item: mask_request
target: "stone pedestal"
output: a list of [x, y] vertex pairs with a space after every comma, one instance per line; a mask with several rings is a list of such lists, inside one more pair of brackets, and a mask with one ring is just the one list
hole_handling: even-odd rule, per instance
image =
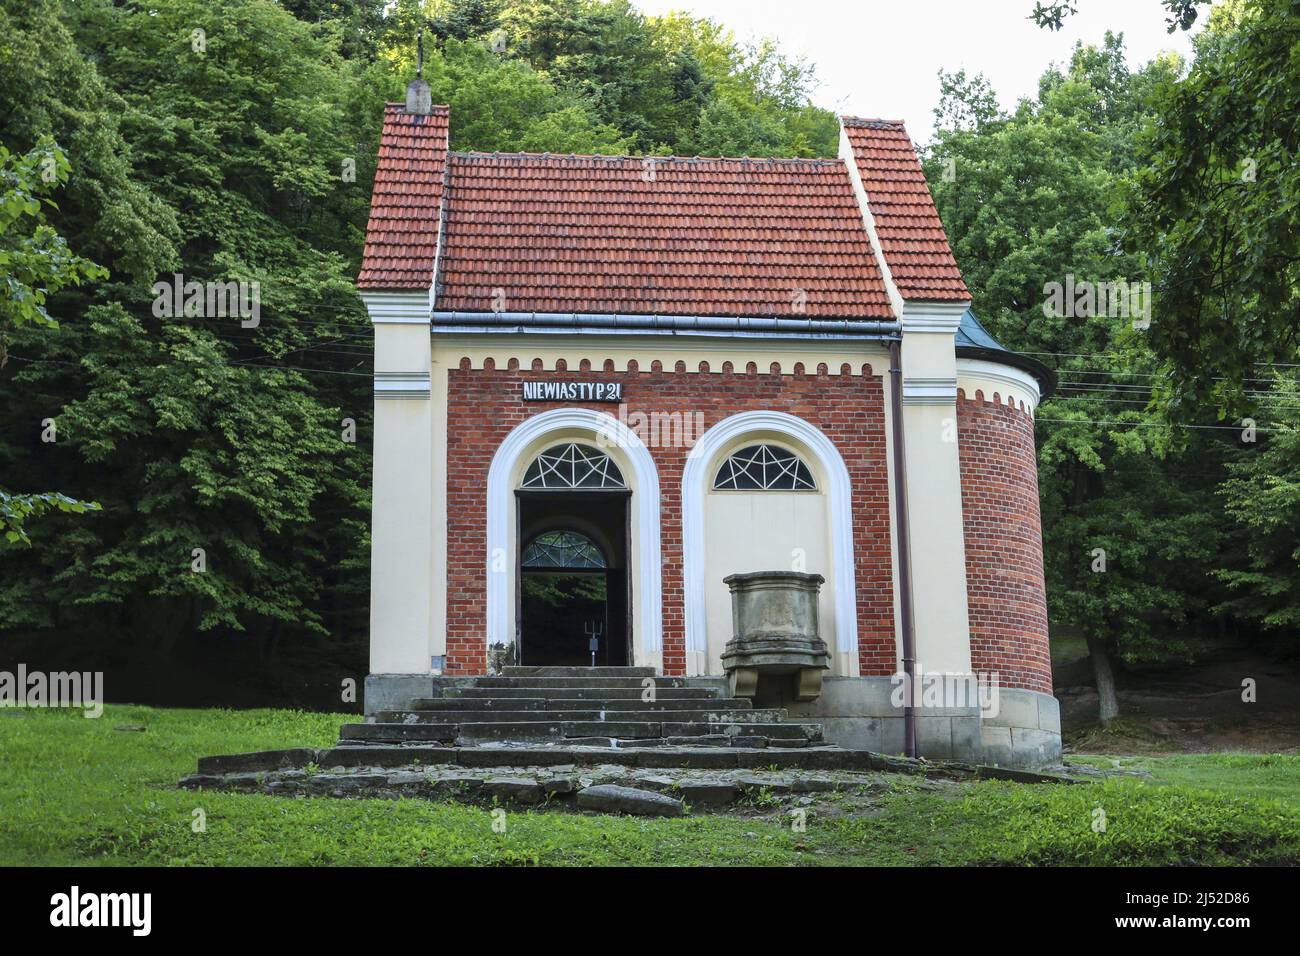
[[723, 579], [732, 592], [733, 636], [720, 656], [734, 697], [755, 697], [760, 676], [788, 676], [792, 683], [791, 691], [796, 701], [812, 700], [820, 696], [823, 676], [830, 665], [828, 648], [819, 635], [818, 614], [818, 594], [824, 579], [821, 575], [789, 571], [736, 573]]

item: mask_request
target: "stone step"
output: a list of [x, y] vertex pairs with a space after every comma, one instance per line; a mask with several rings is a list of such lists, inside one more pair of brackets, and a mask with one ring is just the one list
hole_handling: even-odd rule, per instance
[[459, 728], [458, 724], [440, 723], [423, 723], [413, 724], [391, 723], [358, 723], [342, 725], [340, 729], [340, 741], [371, 741], [392, 742], [411, 741], [452, 743], [457, 739]]
[[765, 746], [768, 740], [821, 741], [821, 728], [812, 724], [675, 722], [618, 720], [588, 721], [533, 720], [522, 722], [503, 721], [450, 723], [367, 723], [342, 725], [340, 741], [385, 742], [563, 741], [570, 738], [594, 738], [642, 739], [715, 735], [753, 739], [754, 746]]
[[[643, 692], [639, 687], [615, 688], [586, 687], [552, 688], [531, 684], [527, 686], [499, 687], [448, 687], [443, 690], [443, 699], [520, 698], [611, 699], [640, 700]], [[718, 694], [713, 689], [693, 687], [655, 688], [655, 699], [660, 700], [718, 700]]]
[[461, 723], [460, 728], [460, 740], [465, 741], [527, 741], [550, 740], [561, 742], [568, 738], [604, 737], [634, 739], [641, 738], [656, 738], [662, 735], [662, 723], [647, 721], [573, 721], [535, 722], [521, 723]]
[[[863, 751], [848, 751], [833, 747], [812, 747], [788, 749], [692, 746], [622, 747], [585, 747], [573, 744], [551, 746], [455, 748], [451, 747], [377, 744], [368, 746], [337, 747], [315, 754], [315, 761], [321, 768], [344, 767], [397, 767], [414, 765], [457, 765], [465, 767], [553, 767], [566, 765], [587, 766], [611, 765], [692, 769], [747, 768], [782, 768], [866, 770], [895, 770], [918, 773], [913, 762]], [[200, 772], [227, 772], [218, 762], [224, 758], [206, 758], [200, 761]], [[275, 753], [267, 754], [264, 762], [280, 767], [287, 764]], [[238, 755], [239, 764], [251, 763], [248, 758], [264, 755]]]
[[[822, 770], [876, 770], [920, 774], [928, 773], [936, 765], [864, 751], [845, 750], [832, 746], [785, 750], [736, 747], [584, 747], [579, 745], [463, 748], [433, 745], [376, 744], [367, 746], [342, 746], [317, 750], [303, 748], [201, 757], [198, 762], [198, 774], [247, 774], [313, 766], [327, 772], [335, 768], [457, 766], [467, 768], [500, 768], [588, 766], [597, 767], [604, 765], [651, 768], [712, 769], [796, 768]], [[1054, 776], [1032, 775], [1037, 780], [1075, 782]], [[983, 775], [994, 768], [965, 768]], [[1029, 776], [1026, 772], [999, 771], [1004, 774], [1018, 773], [1021, 780]]]
[[[545, 697], [525, 698], [414, 698], [409, 705], [411, 710], [423, 712], [460, 711], [492, 712], [500, 710], [521, 711], [545, 711], [549, 702]], [[584, 701], [581, 706], [593, 706]]]
[[642, 690], [646, 686], [645, 681], [650, 680], [655, 688], [686, 688], [691, 686], [687, 679], [678, 677], [645, 677], [603, 676], [560, 677], [542, 676], [493, 676], [475, 678], [470, 686], [484, 688], [504, 688], [535, 687], [557, 692], [568, 688], [597, 689], [601, 688]]
[[473, 711], [477, 712], [520, 711], [556, 712], [570, 710], [597, 710], [656, 711], [660, 710], [716, 712], [752, 711], [752, 702], [743, 698], [668, 699], [645, 702], [638, 698], [574, 698], [568, 697], [534, 698], [417, 698], [412, 701], [410, 709], [414, 711], [434, 713], [453, 711]]
[[820, 725], [804, 723], [770, 723], [696, 722], [678, 723], [665, 721], [661, 724], [662, 736], [692, 736], [710, 734], [725, 734], [729, 736], [750, 736], [771, 739], [822, 740], [822, 730]]
[[691, 722], [703, 721], [715, 723], [741, 719], [747, 724], [760, 724], [779, 723], [785, 719], [787, 713], [782, 709], [744, 710], [718, 708], [674, 709], [615, 709], [606, 710], [592, 709], [556, 710], [512, 710], [452, 709], [393, 711], [380, 712], [367, 718], [368, 723], [451, 723], [504, 721], [514, 723], [538, 721], [609, 721], [613, 720]]
[[601, 666], [595, 667], [573, 666], [531, 666], [513, 665], [502, 668], [504, 677], [538, 677], [561, 678], [596, 677], [633, 678], [656, 677], [655, 668], [647, 666]]

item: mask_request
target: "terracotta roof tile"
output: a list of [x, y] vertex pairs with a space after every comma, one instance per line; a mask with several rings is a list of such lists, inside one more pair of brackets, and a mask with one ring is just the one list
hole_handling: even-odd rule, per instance
[[[847, 169], [841, 160], [578, 156], [448, 152], [449, 110], [437, 106], [429, 117], [406, 114], [402, 104], [387, 104], [359, 288], [420, 291], [431, 287], [436, 258], [439, 310], [889, 319], [893, 317], [881, 272], [865, 232]], [[905, 299], [969, 299], [909, 140], [900, 123], [846, 119], [847, 133], [868, 194], [887, 262]]]
[[865, 189], [884, 256], [894, 282], [904, 299], [962, 301], [971, 297], [959, 271], [911, 141], [902, 122], [843, 117], [845, 131]]
[[449, 109], [445, 106], [435, 106], [429, 115], [407, 114], [402, 103], [387, 103], [385, 113], [363, 258], [357, 285], [361, 289], [426, 290], [431, 286], [437, 243], [449, 129]]
[[843, 164], [837, 160], [778, 160], [647, 158], [513, 154], [452, 153], [449, 162], [446, 233], [439, 271], [438, 309], [473, 312], [490, 310], [594, 313], [891, 318], [881, 274], [872, 254]]

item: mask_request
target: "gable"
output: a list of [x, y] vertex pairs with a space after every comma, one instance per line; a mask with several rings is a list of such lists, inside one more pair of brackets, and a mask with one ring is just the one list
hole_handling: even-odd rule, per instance
[[[911, 142], [900, 123], [844, 118], [852, 159], [780, 159], [589, 156], [511, 153], [448, 152], [449, 108], [437, 105], [430, 114], [408, 113], [401, 103], [389, 103], [386, 110], [359, 286], [362, 290], [435, 291], [436, 308], [442, 312], [755, 317], [890, 321], [894, 317], [881, 259], [902, 299], [969, 300]], [[846, 160], [862, 180], [881, 249], [873, 250]]]
[[843, 127], [867, 197], [881, 249], [893, 281], [903, 299], [930, 301], [969, 301], [970, 295], [960, 273], [911, 140], [901, 122], [842, 117]]

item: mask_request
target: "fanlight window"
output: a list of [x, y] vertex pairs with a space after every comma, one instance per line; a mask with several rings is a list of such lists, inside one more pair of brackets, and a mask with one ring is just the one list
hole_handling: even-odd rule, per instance
[[816, 485], [810, 470], [798, 456], [784, 449], [764, 443], [743, 448], [734, 453], [723, 462], [715, 478], [714, 487], [719, 490], [816, 490]]
[[591, 447], [574, 443], [555, 446], [543, 452], [534, 460], [525, 473], [521, 487], [525, 489], [624, 489], [626, 485], [619, 469], [608, 456]]
[[583, 535], [570, 531], [551, 531], [540, 534], [531, 541], [523, 551], [521, 562], [525, 568], [579, 568], [602, 569], [608, 567], [603, 553], [597, 545]]

